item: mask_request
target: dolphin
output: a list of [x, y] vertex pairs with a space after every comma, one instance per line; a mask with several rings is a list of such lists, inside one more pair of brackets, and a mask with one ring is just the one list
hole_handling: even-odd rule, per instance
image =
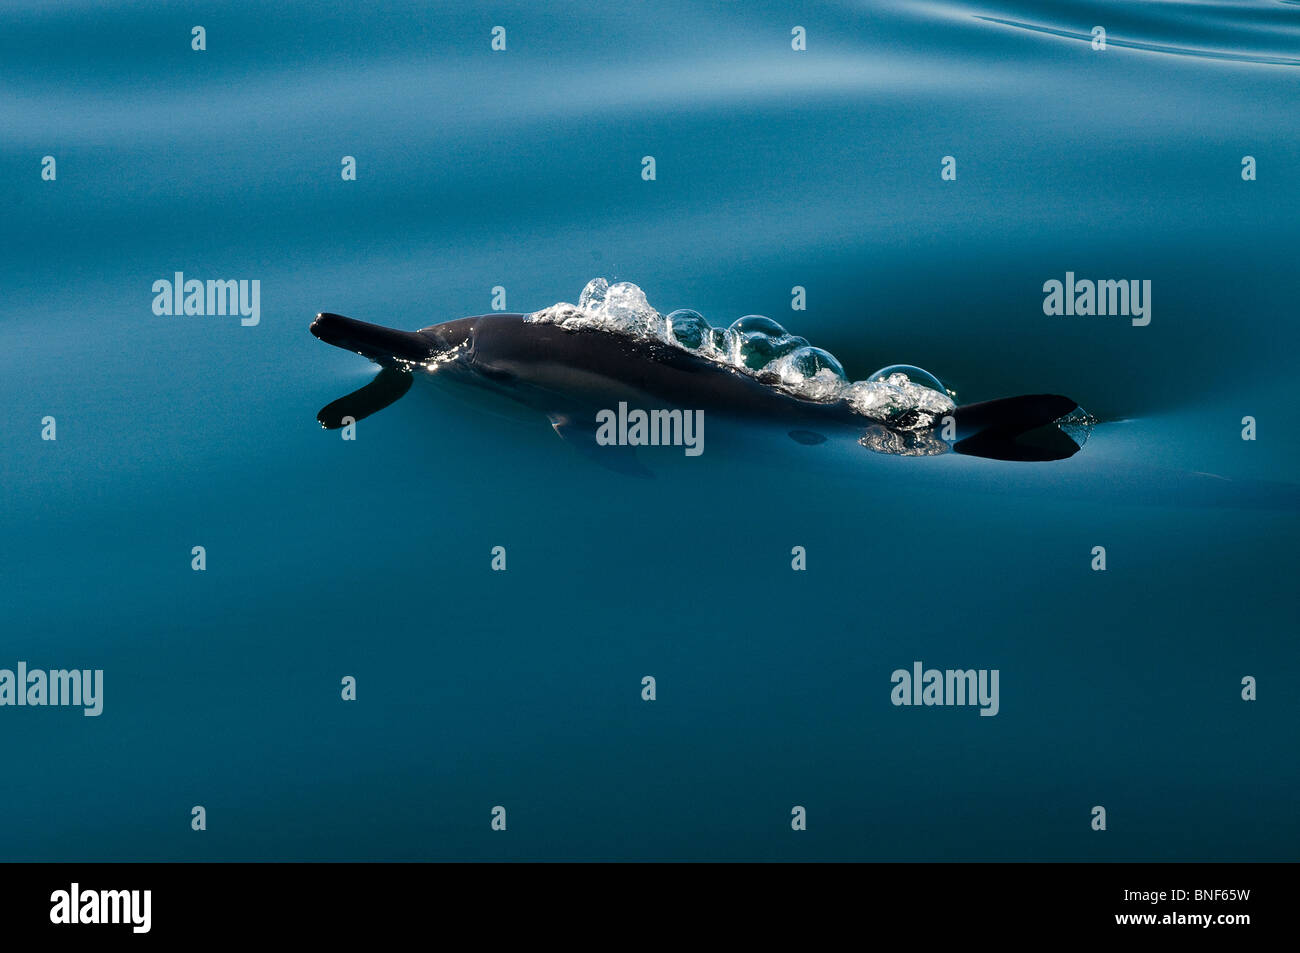
[[324, 311], [310, 325], [311, 333], [324, 342], [360, 354], [382, 367], [372, 383], [324, 407], [317, 416], [323, 427], [341, 427], [346, 416], [357, 421], [393, 403], [410, 389], [414, 372], [422, 370], [499, 393], [545, 414], [563, 438], [591, 443], [595, 429], [595, 411], [623, 400], [639, 408], [682, 408], [730, 417], [756, 419], [788, 429], [790, 438], [802, 444], [821, 444], [827, 429], [850, 428], [859, 432], [862, 445], [879, 452], [914, 455], [947, 452], [1011, 461], [1047, 461], [1068, 458], [1081, 446], [1056, 423], [1079, 409], [1077, 402], [1056, 394], [1025, 395], [959, 406], [929, 427], [917, 428], [915, 420], [882, 425], [855, 412], [845, 400], [815, 401], [782, 391], [747, 373], [663, 341], [598, 328], [568, 329], [554, 323], [532, 321], [519, 313], [495, 313], [451, 320], [414, 331], [397, 330]]

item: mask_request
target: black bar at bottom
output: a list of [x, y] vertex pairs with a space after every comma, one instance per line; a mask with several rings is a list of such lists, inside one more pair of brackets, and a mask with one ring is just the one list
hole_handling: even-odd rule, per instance
[[1182, 941], [1199, 934], [1222, 942], [1287, 933], [1296, 867], [1286, 864], [648, 864], [11, 864], [0, 867], [0, 907], [5, 937], [94, 942], [115, 936], [137, 942], [288, 937], [328, 941], [400, 939], [419, 927], [431, 938], [453, 928], [470, 928], [483, 937], [515, 928], [543, 936], [658, 937], [662, 943], [684, 940], [702, 930], [810, 939], [845, 927], [864, 939], [903, 933], [928, 943], [946, 937], [965, 939], [1135, 936], [1145, 942], [1164, 935]]

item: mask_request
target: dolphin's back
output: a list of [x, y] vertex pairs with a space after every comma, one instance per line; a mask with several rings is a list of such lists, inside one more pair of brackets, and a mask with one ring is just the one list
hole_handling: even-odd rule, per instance
[[553, 323], [528, 321], [517, 315], [489, 315], [477, 319], [468, 361], [471, 369], [506, 382], [512, 377], [539, 388], [573, 396], [585, 395], [591, 400], [638, 399], [685, 408], [786, 419], [815, 417], [850, 420], [855, 417], [843, 401], [825, 403], [801, 399], [777, 390], [740, 371], [666, 343], [596, 328], [569, 330]]

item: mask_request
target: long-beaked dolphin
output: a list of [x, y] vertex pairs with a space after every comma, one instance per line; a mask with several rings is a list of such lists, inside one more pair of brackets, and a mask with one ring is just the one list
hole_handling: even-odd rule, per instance
[[1078, 410], [1077, 402], [1055, 394], [1028, 395], [957, 406], [925, 428], [905, 421], [896, 427], [863, 417], [845, 400], [812, 400], [786, 392], [740, 370], [660, 340], [599, 328], [573, 330], [516, 313], [495, 313], [452, 320], [415, 331], [396, 330], [331, 313], [319, 313], [310, 326], [311, 333], [326, 343], [361, 354], [383, 368], [370, 384], [322, 408], [317, 418], [327, 429], [341, 426], [346, 416], [358, 421], [399, 399], [410, 388], [414, 371], [424, 369], [498, 391], [549, 416], [561, 437], [595, 419], [590, 412], [622, 400], [641, 407], [676, 407], [735, 417], [755, 418], [792, 429], [789, 436], [801, 443], [821, 443], [820, 429], [849, 427], [860, 431], [863, 445], [886, 452], [904, 453], [923, 440], [926, 453], [947, 451], [1002, 460], [1031, 461], [1061, 460], [1074, 454], [1080, 446], [1055, 423]]

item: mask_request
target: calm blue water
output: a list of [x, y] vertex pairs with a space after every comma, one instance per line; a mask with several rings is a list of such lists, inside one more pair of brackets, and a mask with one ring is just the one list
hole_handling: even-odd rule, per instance
[[[441, 5], [423, 3], [47, 4], [18, 0], [0, 10], [0, 196], [6, 213], [0, 271], [0, 479], [0, 667], [103, 668], [104, 710], [0, 708], [0, 857], [7, 859], [1285, 859], [1299, 847], [1295, 476], [1296, 224], [1300, 208], [1300, 7], [1293, 3], [865, 3], [698, 2]], [[958, 456], [912, 459], [797, 445], [780, 432], [710, 431], [703, 456], [647, 455], [653, 481], [594, 467], [537, 417], [512, 416], [423, 383], [345, 440], [317, 426], [316, 409], [369, 380], [373, 366], [307, 333], [318, 310], [410, 329], [489, 309], [494, 285], [519, 312], [570, 299], [594, 276], [636, 281], [660, 311], [694, 307], [718, 324], [762, 312], [838, 355], [853, 377], [899, 361], [932, 369], [966, 401], [1041, 391], [1069, 394], [1102, 420], [1081, 453], [1058, 464], [1009, 464]], [[1000, 670], [1000, 713], [891, 705], [891, 672], [925, 666]], [[153, 314], [151, 284], [174, 274], [261, 280], [261, 320]], [[1044, 316], [1042, 283], [1066, 275], [1152, 281], [1152, 319]], [[207, 807], [208, 830], [190, 830], [191, 806]], [[808, 830], [791, 831], [791, 806], [807, 807]], [[792, 546], [807, 547], [808, 571], [791, 571]], [[495, 545], [508, 548], [508, 571], [489, 570]], [[489, 829], [493, 806], [507, 807], [507, 832]], [[207, 571], [190, 570], [192, 546], [207, 547]], [[357, 701], [340, 700], [342, 676], [358, 679]], [[1107, 831], [1089, 829], [1093, 805], [1107, 808]], [[642, 676], [657, 678], [658, 700], [641, 701]], [[490, 50], [494, 25], [507, 27], [507, 51]], [[357, 181], [340, 178], [342, 156], [357, 157]], [[193, 25], [206, 27], [207, 51], [190, 50]], [[1095, 545], [1107, 547], [1107, 571], [1089, 569]], [[807, 288], [807, 311], [790, 310], [794, 285]], [[1258, 701], [1240, 699], [1246, 675], [1258, 678]], [[807, 51], [791, 50], [793, 26], [807, 28]], [[1257, 418], [1258, 440], [1240, 439], [1245, 415]]]

